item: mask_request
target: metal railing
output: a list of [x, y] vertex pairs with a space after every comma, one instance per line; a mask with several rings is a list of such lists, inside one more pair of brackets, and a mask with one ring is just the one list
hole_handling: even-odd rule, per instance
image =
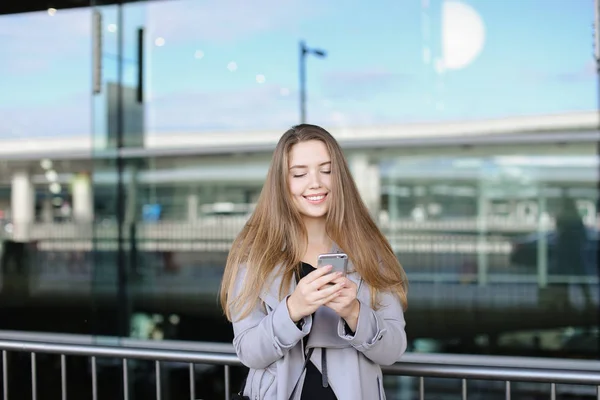
[[[160, 342], [128, 340], [126, 345], [110, 345], [84, 344], [96, 339], [77, 335], [46, 335], [50, 341], [41, 341], [43, 334], [26, 335], [27, 341], [11, 339], [18, 333], [14, 332], [5, 335], [0, 332], [0, 348], [2, 355], [3, 399], [8, 400], [10, 392], [8, 352], [30, 353], [32, 400], [38, 400], [36, 358], [38, 354], [60, 354], [60, 376], [62, 400], [67, 400], [67, 356], [90, 356], [92, 381], [91, 393], [93, 400], [98, 400], [98, 383], [97, 358], [121, 359], [123, 399], [129, 400], [129, 360], [149, 360], [154, 362], [156, 400], [162, 400], [161, 376], [162, 362], [187, 363], [189, 372], [189, 399], [195, 400], [195, 364], [207, 364], [224, 366], [225, 400], [231, 400], [231, 366], [243, 366], [230, 346], [204, 343], [166, 342]], [[407, 353], [398, 364], [382, 368], [385, 375], [418, 377], [419, 400], [425, 399], [425, 378], [452, 378], [461, 380], [462, 399], [467, 400], [468, 380], [504, 381], [504, 399], [511, 400], [511, 382], [549, 383], [550, 399], [554, 400], [557, 396], [556, 384], [568, 384], [587, 385], [593, 388], [596, 400], [600, 400], [600, 363], [594, 361], [516, 357]], [[212, 349], [216, 351], [199, 351], [198, 348]]]

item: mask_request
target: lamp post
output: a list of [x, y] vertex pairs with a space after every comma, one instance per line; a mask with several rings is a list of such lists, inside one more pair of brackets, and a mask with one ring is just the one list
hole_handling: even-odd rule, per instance
[[300, 94], [300, 122], [305, 124], [306, 120], [306, 57], [308, 54], [312, 54], [320, 58], [326, 57], [326, 52], [320, 49], [308, 48], [304, 41], [300, 41], [299, 46], [299, 64]]

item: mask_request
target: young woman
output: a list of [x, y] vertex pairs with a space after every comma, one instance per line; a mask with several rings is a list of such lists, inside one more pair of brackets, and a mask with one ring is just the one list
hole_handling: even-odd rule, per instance
[[[227, 261], [219, 299], [227, 317], [233, 323], [234, 337], [233, 344], [242, 363], [250, 368], [243, 394], [252, 400], [325, 399], [385, 399], [380, 365], [391, 365], [399, 360], [407, 345], [403, 312], [407, 304], [407, 282], [405, 274], [390, 246], [373, 221], [361, 199], [342, 152], [336, 140], [324, 129], [315, 125], [302, 124], [287, 131], [280, 140], [275, 150], [265, 183], [254, 212], [233, 244]], [[349, 273], [345, 276], [331, 272], [331, 266], [316, 268], [318, 254], [344, 251], [349, 257]]]

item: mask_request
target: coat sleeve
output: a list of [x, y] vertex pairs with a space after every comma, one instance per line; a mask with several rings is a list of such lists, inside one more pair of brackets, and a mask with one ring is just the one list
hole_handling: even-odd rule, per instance
[[[309, 333], [312, 325], [312, 316], [304, 318], [301, 329], [291, 319], [287, 306], [287, 296], [273, 308], [268, 306], [264, 307], [260, 300], [255, 308], [251, 310], [250, 314], [242, 319], [237, 318], [234, 314], [233, 323], [234, 338], [233, 345], [237, 355], [242, 363], [252, 369], [263, 369], [281, 358], [305, 336]], [[234, 296], [238, 295], [242, 285], [244, 272], [240, 269], [235, 287]]]
[[353, 334], [346, 331], [344, 320], [340, 319], [338, 326], [338, 335], [349, 342], [353, 347], [375, 363], [386, 366], [398, 362], [406, 350], [407, 346], [407, 339], [405, 331], [405, 323], [403, 309], [397, 297], [390, 293], [381, 293], [380, 298], [380, 307], [376, 312], [367, 304], [359, 300], [360, 306], [358, 321], [356, 330]]

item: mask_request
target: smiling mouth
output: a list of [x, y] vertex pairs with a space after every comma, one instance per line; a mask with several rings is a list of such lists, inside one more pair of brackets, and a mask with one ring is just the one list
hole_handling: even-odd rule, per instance
[[327, 195], [328, 194], [318, 194], [320, 195], [303, 196], [306, 200], [313, 204], [318, 204], [324, 201]]

